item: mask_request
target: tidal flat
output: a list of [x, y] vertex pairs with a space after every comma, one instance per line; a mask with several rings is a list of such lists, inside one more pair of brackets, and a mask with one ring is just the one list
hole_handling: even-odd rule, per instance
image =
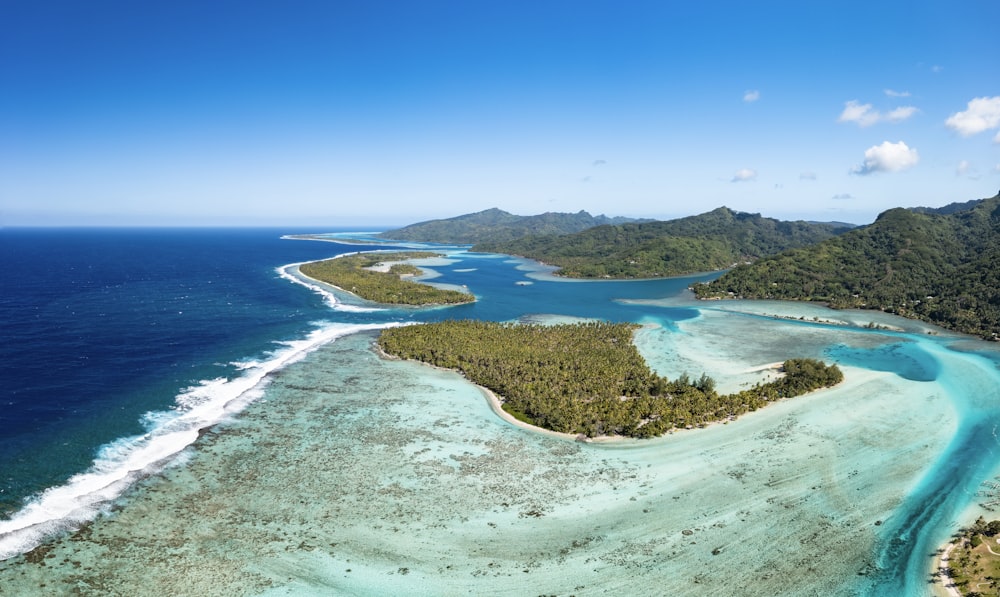
[[[263, 396], [235, 419], [208, 432], [178, 465], [144, 481], [109, 511], [79, 531], [0, 565], [0, 594], [205, 595], [426, 595], [503, 594], [612, 595], [705, 594], [780, 595], [928, 594], [924, 569], [898, 580], [887, 567], [885, 530], [906, 516], [907, 503], [949, 448], [963, 419], [952, 382], [910, 380], [896, 373], [842, 365], [847, 380], [838, 387], [774, 404], [732, 422], [644, 441], [588, 444], [547, 436], [507, 424], [492, 412], [480, 391], [457, 374], [414, 363], [384, 360], [371, 351], [371, 331], [338, 339], [274, 375]], [[875, 352], [902, 340], [938, 352], [930, 361], [972, 359], [943, 349], [935, 339], [892, 337], [866, 331], [706, 310], [697, 319], [642, 330], [636, 342], [652, 365], [668, 375], [699, 365], [726, 387], [752, 383], [762, 363], [846, 343]], [[920, 553], [917, 560], [930, 570], [930, 553]]]

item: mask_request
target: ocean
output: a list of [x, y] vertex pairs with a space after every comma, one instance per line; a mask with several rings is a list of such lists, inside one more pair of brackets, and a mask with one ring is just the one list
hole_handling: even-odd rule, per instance
[[[715, 274], [654, 281], [584, 282], [554, 279], [545, 266], [507, 256], [469, 253], [464, 247], [432, 246], [448, 256], [425, 261], [429, 282], [473, 291], [477, 303], [449, 308], [385, 308], [303, 280], [288, 265], [376, 247], [334, 241], [367, 236], [342, 230], [323, 241], [291, 239], [287, 235], [331, 231], [270, 229], [1, 229], [0, 319], [3, 383], [0, 437], [0, 595], [97, 594], [379, 595], [384, 594], [664, 594], [790, 594], [928, 595], [932, 552], [961, 525], [993, 508], [1000, 413], [1000, 358], [994, 345], [879, 313], [828, 310], [816, 305], [760, 302], [696, 302], [686, 288]], [[802, 355], [839, 363], [847, 375], [842, 386], [769, 406], [729, 424], [675, 433], [656, 440], [585, 444], [525, 431], [498, 419], [476, 388], [454, 373], [376, 357], [370, 345], [381, 327], [447, 318], [551, 322], [595, 318], [643, 323], [635, 342], [652, 366], [667, 376], [710, 374], [726, 392], [763, 380], [766, 364]]]

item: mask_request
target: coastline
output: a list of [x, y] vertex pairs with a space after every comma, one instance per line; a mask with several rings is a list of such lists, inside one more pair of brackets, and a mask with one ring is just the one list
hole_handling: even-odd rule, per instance
[[[356, 246], [378, 246], [384, 244], [376, 241], [367, 241], [356, 239], [346, 239], [332, 238], [318, 234], [287, 234], [280, 238], [287, 240], [304, 240], [311, 241], [330, 242], [347, 245]], [[364, 234], [362, 233], [347, 233], [350, 234]]]
[[953, 542], [949, 542], [937, 558], [932, 573], [940, 580], [940, 584], [934, 582], [934, 592], [941, 597], [963, 597], [962, 594], [955, 585], [949, 571], [949, 564], [951, 552], [958, 546]]
[[420, 361], [403, 359], [387, 353], [381, 348], [377, 342], [372, 342], [372, 349], [381, 359], [392, 361], [409, 362], [440, 371], [453, 373], [459, 376], [464, 380], [478, 389], [486, 400], [493, 412], [501, 419], [517, 427], [546, 436], [586, 443], [603, 443], [624, 441], [631, 438], [616, 436], [600, 436], [593, 438], [584, 438], [580, 435], [554, 431], [530, 424], [514, 417], [502, 409], [503, 400], [493, 391], [483, 386], [474, 383], [469, 380], [459, 371], [441, 367]]
[[[324, 286], [340, 291], [369, 305], [378, 305], [373, 307], [359, 306], [358, 308], [374, 310], [380, 310], [388, 308], [422, 308], [449, 307], [476, 301], [476, 296], [465, 287], [443, 288], [449, 285], [426, 283], [429, 287], [448, 290], [453, 290], [469, 296], [473, 300], [462, 303], [406, 303], [388, 304], [365, 298], [332, 283], [314, 278], [301, 271], [301, 266], [341, 258], [367, 254], [388, 253], [397, 253], [401, 251], [387, 250], [372, 250], [341, 254], [328, 258], [290, 264], [280, 267], [278, 271], [284, 273], [292, 279], [311, 287]], [[390, 275], [389, 271], [393, 265], [409, 263], [424, 258], [416, 257], [409, 259], [385, 262], [363, 269], [381, 274]], [[420, 275], [406, 274], [399, 276], [400, 280], [416, 284], [424, 284], [423, 280], [437, 276], [414, 265], [421, 271]], [[332, 305], [340, 302], [329, 293]]]

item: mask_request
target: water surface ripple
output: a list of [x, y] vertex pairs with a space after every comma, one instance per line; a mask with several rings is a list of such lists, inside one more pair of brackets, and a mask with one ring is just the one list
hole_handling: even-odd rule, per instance
[[[253, 284], [275, 297], [265, 304], [237, 302], [240, 319], [226, 320], [226, 309], [195, 273], [183, 286], [185, 311], [251, 342], [214, 342], [191, 377], [173, 378], [137, 407], [148, 414], [115, 442], [116, 426], [102, 424], [99, 409], [86, 413], [102, 451], [148, 440], [185, 413], [247, 383], [188, 447], [152, 467], [127, 472], [125, 490], [31, 551], [0, 562], [0, 595], [382, 595], [553, 594], [566, 595], [928, 595], [941, 588], [931, 582], [932, 554], [955, 529], [975, 518], [994, 499], [988, 482], [998, 474], [996, 425], [1000, 417], [1000, 360], [994, 346], [879, 313], [831, 311], [815, 305], [762, 302], [697, 303], [685, 289], [701, 277], [643, 282], [553, 282], [544, 267], [521, 260], [449, 249], [449, 259], [433, 261], [434, 282], [467, 288], [479, 298], [475, 304], [446, 309], [381, 309], [319, 285], [304, 286], [272, 260], [279, 247], [264, 243], [272, 253], [243, 251]], [[380, 358], [371, 348], [379, 326], [454, 317], [532, 321], [564, 321], [592, 317], [645, 323], [635, 341], [651, 365], [666, 376], [710, 374], [724, 391], [735, 391], [775, 375], [768, 365], [797, 355], [839, 362], [847, 377], [839, 387], [768, 406], [739, 420], [643, 441], [586, 444], [516, 428], [495, 416], [480, 391], [455, 373]], [[60, 488], [85, 471], [78, 458], [44, 482]], [[31, 496], [1, 523], [14, 520], [45, 500], [45, 492]], [[327, 246], [331, 254], [357, 249], [345, 245], [283, 240], [293, 246]], [[22, 433], [8, 459], [16, 465], [31, 439]], [[161, 370], [153, 368], [141, 380], [148, 389]], [[295, 249], [284, 264], [317, 251]], [[274, 329], [263, 327], [269, 316], [284, 321]], [[278, 348], [258, 342], [268, 332]], [[156, 357], [156, 341], [141, 347]]]

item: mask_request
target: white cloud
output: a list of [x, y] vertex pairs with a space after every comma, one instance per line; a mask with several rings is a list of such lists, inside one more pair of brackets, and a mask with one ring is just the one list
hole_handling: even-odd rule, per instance
[[996, 136], [994, 138], [994, 143], [996, 143], [1000, 144], [1000, 132], [998, 132]]
[[918, 110], [912, 106], [904, 106], [895, 109], [884, 115], [883, 119], [893, 123], [901, 122], [913, 116]]
[[606, 160], [602, 159], [598, 159], [594, 161], [593, 161], [592, 165], [596, 167], [599, 166], [605, 165], [607, 164]]
[[899, 123], [909, 118], [918, 112], [917, 108], [910, 106], [903, 106], [884, 114], [873, 108], [872, 104], [860, 104], [857, 100], [852, 100], [845, 103], [845, 107], [838, 119], [838, 122], [854, 122], [863, 127], [870, 126], [879, 122], [884, 122]]
[[832, 199], [837, 200], [844, 200], [853, 199], [852, 195], [848, 193], [844, 193], [842, 194], [836, 194], [832, 196]]
[[865, 151], [865, 158], [864, 163], [852, 169], [852, 173], [860, 175], [866, 175], [878, 172], [898, 172], [912, 167], [918, 163], [919, 156], [916, 150], [909, 147], [903, 142], [891, 143], [887, 141], [880, 145], [874, 146]]
[[890, 89], [885, 89], [884, 92], [886, 96], [893, 97], [910, 97], [910, 92], [906, 91], [897, 91]]
[[817, 180], [817, 174], [813, 172], [802, 172], [799, 176], [799, 180], [813, 180], [813, 181]]
[[978, 180], [982, 177], [980, 171], [972, 164], [966, 160], [961, 160], [956, 167], [956, 176], [963, 177], [973, 180]]
[[845, 107], [842, 113], [838, 119], [838, 122], [855, 122], [863, 127], [875, 124], [878, 120], [878, 112], [874, 110], [871, 104], [860, 104], [856, 100], [852, 100], [845, 103]]
[[[945, 122], [946, 126], [954, 130], [963, 136], [970, 136], [991, 129], [1000, 127], [1000, 96], [976, 98], [968, 102], [967, 110], [952, 114]], [[1000, 133], [994, 141], [1000, 142]]]
[[743, 100], [745, 102], [754, 102], [760, 99], [760, 94], [759, 90], [749, 90], [744, 93]]
[[730, 182], [742, 182], [751, 181], [755, 180], [757, 176], [757, 172], [752, 169], [744, 168], [737, 171], [734, 175]]

